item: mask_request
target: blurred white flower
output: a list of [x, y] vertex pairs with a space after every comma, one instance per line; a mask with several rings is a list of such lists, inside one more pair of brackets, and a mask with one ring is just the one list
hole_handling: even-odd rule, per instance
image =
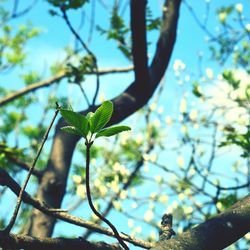
[[143, 142], [143, 134], [142, 133], [138, 133], [135, 140], [138, 145], [141, 145]]
[[181, 127], [181, 131], [183, 134], [187, 134], [188, 130], [187, 126], [186, 125], [182, 125]]
[[151, 103], [149, 107], [149, 108], [151, 111], [155, 111], [157, 107], [157, 104], [155, 103]]
[[120, 202], [118, 201], [114, 201], [112, 202], [115, 209], [119, 211], [120, 211], [122, 207]]
[[173, 122], [171, 117], [170, 116], [166, 116], [165, 121], [167, 125], [172, 125]]
[[184, 160], [183, 156], [178, 156], [177, 159], [177, 165], [181, 168], [183, 168], [185, 163]]
[[155, 163], [157, 159], [157, 155], [154, 151], [154, 153], [152, 153], [149, 155], [150, 159], [150, 161], [154, 163], [154, 161]]
[[159, 202], [164, 203], [162, 204], [166, 204], [168, 200], [168, 196], [164, 194], [165, 195], [160, 195], [159, 200]]
[[154, 178], [157, 183], [161, 183], [162, 181], [162, 176], [160, 175], [156, 175]]
[[106, 196], [108, 191], [106, 187], [107, 186], [101, 185], [99, 188], [100, 193], [101, 197], [105, 197]]
[[126, 144], [128, 139], [129, 139], [130, 135], [130, 132], [124, 131], [124, 132], [120, 134], [120, 136], [121, 144], [124, 145]]
[[85, 188], [86, 187], [82, 184], [79, 184], [81, 185], [78, 185], [76, 190], [76, 194], [83, 199], [86, 197], [85, 191], [86, 193]]
[[235, 5], [235, 8], [238, 13], [242, 13], [243, 9], [243, 5], [240, 3], [239, 3]]
[[155, 199], [157, 195], [155, 192], [151, 192], [149, 197], [150, 197], [151, 200], [155, 200]]
[[136, 234], [137, 233], [141, 233], [142, 231], [142, 227], [141, 226], [137, 226], [135, 229]]
[[185, 81], [188, 82], [190, 81], [190, 76], [188, 75], [185, 76]]
[[120, 193], [120, 198], [123, 200], [127, 198], [127, 191], [126, 190], [122, 190]]
[[105, 101], [106, 100], [105, 95], [103, 92], [101, 94], [100, 92], [99, 100], [101, 103]]
[[193, 212], [193, 207], [189, 206], [188, 207], [184, 207], [184, 213], [189, 214]]
[[128, 227], [131, 228], [134, 226], [134, 220], [132, 219], [128, 219]]
[[101, 184], [101, 181], [98, 179], [97, 178], [94, 182], [94, 186], [98, 188]]
[[153, 122], [153, 126], [157, 128], [160, 128], [161, 124], [161, 123], [159, 119], [155, 119]]
[[132, 196], [136, 196], [137, 192], [135, 188], [131, 188], [131, 190], [130, 191]]
[[180, 102], [179, 111], [182, 113], [186, 113], [187, 111], [187, 103], [185, 98], [182, 98]]
[[206, 68], [206, 74], [208, 78], [209, 79], [213, 79], [214, 78], [214, 74], [212, 69], [210, 68]]
[[[155, 239], [156, 241], [156, 235], [155, 231], [151, 231], [149, 235], [149, 238], [154, 241]], [[250, 233], [249, 234], [250, 236]]]
[[164, 110], [164, 107], [162, 105], [158, 108], [157, 112], [160, 114], [162, 114]]
[[248, 233], [244, 236], [246, 240], [250, 240], [250, 232]]
[[152, 220], [154, 217], [154, 212], [153, 214], [152, 210], [147, 210], [144, 215], [144, 221], [148, 222], [152, 221]]
[[92, 158], [91, 161], [91, 165], [96, 165], [96, 161], [97, 162], [95, 158]]
[[200, 127], [198, 123], [196, 123], [193, 125], [194, 129], [198, 130]]
[[145, 173], [148, 173], [149, 171], [149, 167], [146, 161], [144, 164], [144, 165], [143, 169]]
[[180, 71], [185, 69], [186, 67], [186, 66], [181, 60], [177, 59], [174, 61], [174, 63], [173, 67], [174, 71]]
[[131, 205], [132, 208], [135, 209], [138, 207], [137, 203], [135, 202], [134, 201]]
[[150, 158], [149, 154], [145, 153], [144, 152], [143, 157], [144, 161], [149, 161], [150, 159]]
[[225, 12], [220, 12], [218, 18], [219, 16], [219, 20], [221, 23], [225, 23], [227, 17], [227, 13]]
[[189, 118], [193, 121], [195, 121], [196, 120], [198, 115], [198, 111], [194, 109], [192, 109], [189, 114]]
[[111, 182], [109, 186], [110, 186], [111, 190], [115, 193], [118, 193], [119, 191], [119, 187], [118, 182], [114, 180], [114, 181]]
[[182, 201], [185, 199], [185, 195], [182, 193], [181, 192], [178, 196], [179, 200]]
[[248, 23], [245, 27], [247, 32], [250, 33], [250, 23]]
[[81, 176], [79, 175], [73, 175], [72, 178], [73, 182], [77, 184], [80, 184], [82, 180]]
[[223, 207], [223, 204], [221, 202], [217, 202], [216, 205], [216, 206], [220, 211]]

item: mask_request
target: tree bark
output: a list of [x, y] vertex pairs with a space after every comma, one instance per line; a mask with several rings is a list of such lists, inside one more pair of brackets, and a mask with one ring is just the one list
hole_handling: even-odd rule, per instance
[[234, 204], [234, 205], [222, 213], [210, 219], [194, 228], [187, 231], [176, 237], [169, 240], [164, 241], [160, 241], [151, 249], [154, 250], [211, 250], [219, 250], [223, 249], [227, 247], [242, 237], [250, 231], [250, 194], [248, 196]]

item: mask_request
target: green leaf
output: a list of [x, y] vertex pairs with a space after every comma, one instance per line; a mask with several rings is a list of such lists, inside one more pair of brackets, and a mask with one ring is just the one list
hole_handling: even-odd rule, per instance
[[102, 130], [96, 134], [96, 138], [103, 136], [106, 136], [107, 137], [115, 135], [124, 131], [132, 130], [131, 129], [131, 128], [127, 126], [116, 126], [108, 128]]
[[88, 121], [86, 117], [76, 112], [69, 110], [64, 109], [60, 109], [60, 112], [63, 117], [68, 123], [76, 128], [82, 137], [86, 138], [89, 131], [89, 126]]
[[109, 121], [112, 115], [113, 111], [113, 103], [110, 101], [105, 101], [95, 112], [93, 116], [89, 118], [90, 125], [90, 129], [91, 133], [95, 133], [100, 131]]
[[64, 126], [66, 127], [62, 127], [61, 130], [68, 133], [73, 134], [80, 136], [82, 136], [81, 132], [76, 128], [72, 126]]

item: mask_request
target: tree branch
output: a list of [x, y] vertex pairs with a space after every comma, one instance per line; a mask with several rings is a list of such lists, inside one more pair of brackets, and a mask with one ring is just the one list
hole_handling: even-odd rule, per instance
[[[114, 107], [114, 113], [108, 126], [117, 123], [131, 115], [147, 103], [150, 98], [159, 84], [161, 79], [164, 75], [170, 59], [173, 50], [176, 37], [177, 23], [179, 15], [179, 11], [181, 0], [169, 0], [165, 2], [162, 25], [159, 39], [158, 40], [156, 52], [149, 70], [150, 80], [150, 86], [147, 90], [137, 81], [133, 82], [123, 93], [112, 100]], [[64, 126], [64, 122], [61, 118], [56, 127], [51, 153], [46, 169], [41, 180], [37, 196], [41, 200], [43, 200], [51, 206], [56, 208], [60, 206], [65, 193], [67, 179], [74, 150], [79, 137], [66, 134], [60, 131], [60, 127]], [[41, 213], [37, 212], [32, 214], [31, 226], [29, 230], [29, 234], [44, 237], [51, 235], [53, 231], [55, 220], [51, 219]], [[91, 107], [90, 109], [83, 112], [85, 114], [96, 109], [98, 107]]]
[[250, 231], [250, 194], [244, 198], [236, 203], [231, 207], [222, 213], [191, 229], [176, 237], [166, 241], [159, 241], [151, 250], [191, 250], [189, 249], [198, 250], [223, 249], [230, 245], [242, 237]]
[[139, 1], [135, 0], [130, 1], [131, 18], [131, 22], [132, 44], [132, 52], [135, 71], [135, 80], [141, 87], [145, 88], [149, 88], [150, 84], [148, 66], [147, 48], [146, 29], [146, 8], [147, 0], [143, 0]]
[[[40, 81], [36, 83], [31, 84], [18, 91], [11, 93], [0, 100], [0, 107], [16, 99], [17, 98], [29, 93], [32, 92], [36, 91], [36, 90], [44, 87], [48, 87], [55, 83], [60, 81], [61, 80], [66, 77], [68, 72], [65, 70], [63, 70], [54, 76], [42, 81]], [[127, 66], [127, 67], [107, 68], [99, 69], [98, 74], [101, 75], [111, 74], [118, 73], [125, 73], [129, 72], [133, 70], [133, 66]], [[86, 75], [97, 74], [97, 73], [98, 72], [95, 71], [91, 72], [85, 72]]]
[[[31, 167], [28, 164], [21, 160], [17, 158], [11, 156], [7, 156], [8, 159], [13, 163], [17, 165], [21, 168], [27, 171], [29, 171]], [[39, 180], [40, 179], [42, 175], [42, 171], [37, 169], [33, 169], [32, 175], [36, 176]]]
[[[23, 194], [23, 202], [31, 205], [35, 208], [47, 215], [61, 220], [69, 223], [75, 225], [86, 228], [92, 231], [113, 237], [115, 237], [114, 233], [110, 230], [103, 227], [97, 224], [69, 214], [65, 211], [58, 209], [51, 208], [43, 202], [31, 196], [25, 191]], [[0, 168], [0, 186], [7, 186], [12, 192], [18, 196], [20, 192], [21, 188], [19, 185], [4, 169]], [[129, 236], [124, 234], [120, 234], [120, 237], [124, 240], [136, 246], [144, 248], [149, 248], [153, 246], [153, 244], [146, 241], [140, 240]]]
[[17, 235], [13, 234], [7, 235], [0, 231], [0, 246], [4, 249], [27, 249], [45, 250], [43, 249], [50, 250], [61, 250], [76, 249], [83, 250], [81, 249], [96, 250], [121, 250], [120, 246], [115, 245], [111, 245], [103, 242], [92, 243], [85, 240], [81, 238], [74, 239], [62, 238], [44, 238], [32, 237], [24, 235]]

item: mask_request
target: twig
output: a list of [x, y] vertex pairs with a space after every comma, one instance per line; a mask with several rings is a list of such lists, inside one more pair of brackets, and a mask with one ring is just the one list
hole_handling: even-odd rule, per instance
[[[47, 87], [61, 80], [65, 77], [66, 77], [68, 72], [66, 70], [62, 70], [61, 72], [54, 76], [42, 81], [29, 85], [26, 87], [20, 90], [10, 94], [0, 100], [0, 107], [10, 102], [19, 97], [44, 87]], [[129, 72], [133, 70], [133, 66], [129, 66], [125, 67], [111, 68], [106, 68], [98, 70], [99, 77], [101, 75], [119, 73], [125, 73]], [[97, 71], [93, 70], [92, 72], [86, 72], [85, 74], [89, 75], [93, 74], [97, 74]]]
[[[29, 171], [31, 167], [28, 164], [21, 160], [17, 158], [11, 156], [7, 156], [8, 159], [13, 163], [17, 165], [21, 168], [27, 171]], [[40, 179], [42, 175], [42, 171], [35, 169], [33, 169], [32, 174], [38, 178], [39, 179]]]
[[80, 43], [82, 46], [93, 59], [93, 65], [96, 71], [96, 90], [93, 98], [92, 105], [93, 107], [95, 104], [95, 103], [99, 90], [100, 86], [100, 82], [98, 68], [97, 61], [96, 57], [92, 51], [90, 50], [82, 39], [73, 27], [70, 21], [66, 12], [65, 8], [61, 7], [61, 12], [62, 10], [63, 17], [70, 30], [75, 37]]
[[92, 201], [90, 188], [89, 181], [90, 174], [89, 174], [90, 156], [90, 149], [93, 143], [94, 142], [90, 142], [90, 143], [86, 141], [85, 146], [86, 144], [86, 191], [89, 205], [93, 212], [98, 218], [106, 223], [112, 230], [119, 243], [122, 245], [125, 250], [129, 250], [129, 249], [125, 242], [123, 241], [114, 225], [107, 219], [100, 214], [96, 209], [94, 206]]
[[56, 105], [56, 110], [51, 122], [44, 136], [40, 147], [38, 150], [36, 157], [35, 157], [31, 167], [26, 178], [23, 186], [20, 191], [17, 201], [15, 209], [13, 214], [11, 218], [9, 223], [4, 230], [5, 233], [8, 235], [14, 225], [20, 208], [23, 196], [23, 194], [27, 185], [32, 174], [32, 172], [35, 167], [37, 161], [42, 151], [44, 145], [48, 137], [48, 135], [52, 127], [60, 108], [60, 107], [57, 102]]

